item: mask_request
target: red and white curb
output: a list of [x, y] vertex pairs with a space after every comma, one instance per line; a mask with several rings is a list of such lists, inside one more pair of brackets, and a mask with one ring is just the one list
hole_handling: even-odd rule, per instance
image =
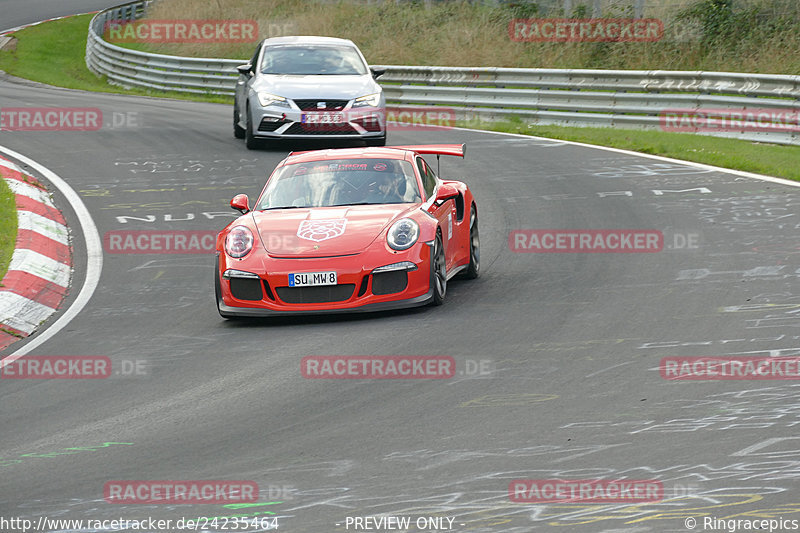
[[17, 207], [18, 229], [16, 245], [8, 270], [0, 285], [0, 349], [4, 349], [14, 342], [30, 335], [59, 308], [67, 293], [72, 275], [72, 251], [68, 228], [62, 214], [54, 205], [48, 192], [37, 180], [25, 174], [16, 164], [0, 156], [0, 174], [14, 194]]

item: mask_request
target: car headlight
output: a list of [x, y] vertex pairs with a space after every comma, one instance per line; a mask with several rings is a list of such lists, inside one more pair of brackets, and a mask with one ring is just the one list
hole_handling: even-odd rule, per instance
[[271, 105], [275, 105], [289, 107], [287, 99], [283, 97], [269, 93], [265, 92], [258, 92], [257, 95], [259, 102], [261, 106], [266, 107]]
[[235, 226], [230, 231], [226, 237], [225, 242], [225, 251], [230, 257], [237, 258], [243, 257], [251, 251], [254, 241], [253, 234], [250, 229], [244, 226]]
[[390, 247], [395, 250], [406, 250], [415, 244], [419, 237], [419, 227], [418, 223], [411, 219], [407, 218], [403, 218], [394, 223], [390, 228], [387, 234], [387, 242]]
[[363, 107], [367, 106], [376, 107], [379, 105], [382, 92], [378, 92], [373, 94], [363, 96], [356, 98], [354, 102], [353, 107]]

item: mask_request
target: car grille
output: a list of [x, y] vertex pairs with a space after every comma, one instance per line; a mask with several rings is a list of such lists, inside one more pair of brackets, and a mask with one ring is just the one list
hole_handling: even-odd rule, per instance
[[[342, 110], [347, 104], [349, 100], [327, 100], [323, 98], [319, 98], [317, 99], [299, 99], [294, 100], [295, 104], [303, 111], [335, 111]], [[323, 102], [325, 103], [325, 107], [318, 107], [318, 103]]]
[[230, 278], [230, 289], [233, 297], [240, 300], [259, 301], [263, 298], [262, 288], [260, 279], [240, 278]]
[[339, 302], [347, 300], [352, 296], [355, 288], [355, 284], [338, 284], [340, 285], [301, 287], [276, 287], [277, 296], [283, 301], [290, 304], [326, 303], [331, 302]]
[[406, 289], [408, 282], [408, 276], [406, 271], [392, 271], [373, 274], [372, 291], [373, 295], [383, 295], [401, 292]]
[[345, 123], [339, 124], [304, 124], [297, 122], [289, 127], [284, 133], [288, 135], [344, 135], [357, 134], [357, 131], [350, 125]]

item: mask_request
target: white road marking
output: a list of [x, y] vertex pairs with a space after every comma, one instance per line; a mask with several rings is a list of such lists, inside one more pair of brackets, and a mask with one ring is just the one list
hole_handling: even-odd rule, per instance
[[[771, 182], [796, 187], [800, 187], [800, 182], [764, 175], [729, 169], [688, 161], [638, 152], [615, 148], [589, 144], [572, 141], [564, 141], [558, 140], [562, 143], [577, 146], [613, 152], [632, 156], [685, 165], [700, 169], [726, 173], [748, 178]], [[497, 132], [455, 127], [451, 129], [474, 132], [485, 133], [508, 136], [519, 138], [524, 138], [535, 139], [545, 141], [552, 141], [554, 140], [543, 137], [503, 132]]]

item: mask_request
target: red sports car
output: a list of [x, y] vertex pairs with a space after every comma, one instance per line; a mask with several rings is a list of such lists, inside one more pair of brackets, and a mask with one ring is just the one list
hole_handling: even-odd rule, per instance
[[253, 206], [245, 194], [235, 196], [230, 205], [243, 215], [227, 226], [217, 237], [216, 296], [219, 312], [224, 318], [371, 311], [444, 303], [448, 279], [459, 273], [470, 279], [479, 275], [479, 234], [476, 202], [468, 186], [460, 181], [441, 180], [421, 155], [426, 154], [464, 156], [465, 146], [457, 144], [334, 149], [292, 153], [276, 167]]

